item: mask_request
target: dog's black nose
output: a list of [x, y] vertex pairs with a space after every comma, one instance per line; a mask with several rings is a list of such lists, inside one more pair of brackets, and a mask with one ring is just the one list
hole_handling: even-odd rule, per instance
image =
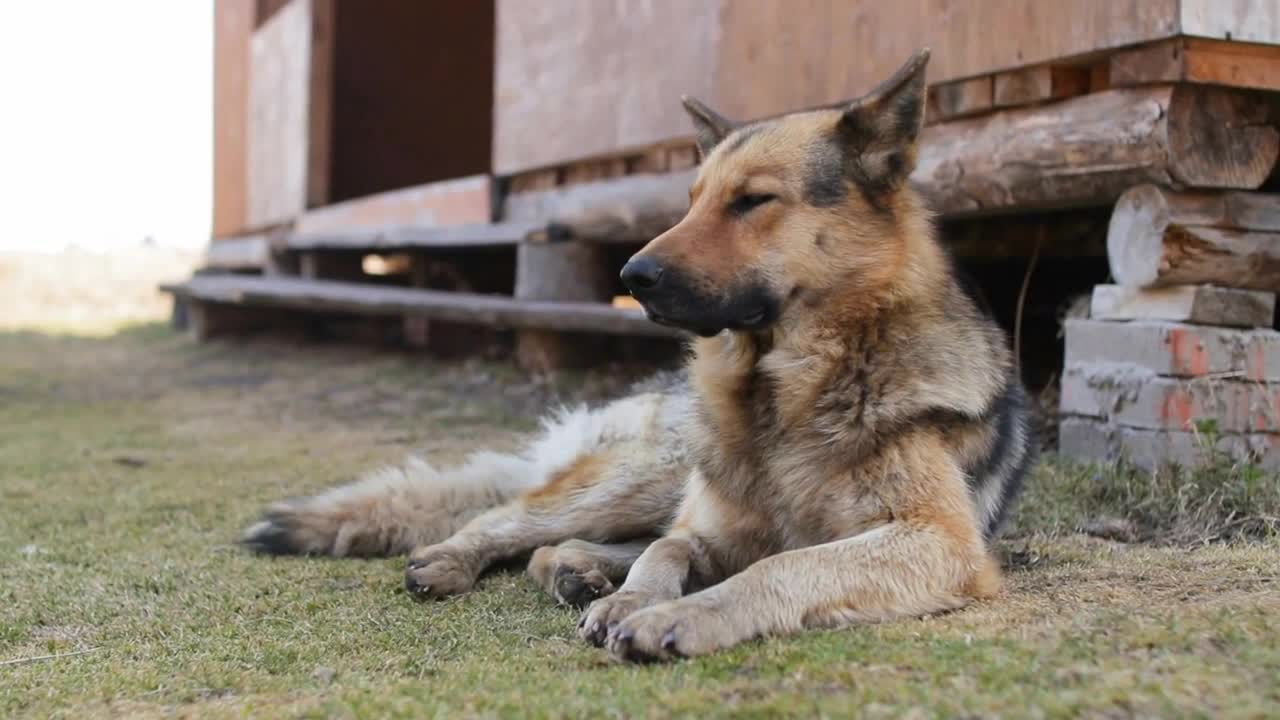
[[663, 268], [654, 258], [643, 256], [637, 256], [628, 261], [622, 270], [620, 276], [623, 283], [632, 291], [650, 290], [656, 287], [660, 283], [663, 273]]

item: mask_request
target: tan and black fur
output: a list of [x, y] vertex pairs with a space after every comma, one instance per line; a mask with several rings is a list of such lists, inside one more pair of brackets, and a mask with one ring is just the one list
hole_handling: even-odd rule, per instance
[[486, 566], [532, 552], [528, 572], [562, 603], [587, 606], [580, 623], [581, 637], [627, 660], [706, 654], [758, 636], [914, 616], [957, 608], [998, 591], [1000, 571], [986, 544], [998, 530], [1031, 458], [1025, 397], [1004, 335], [963, 289], [932, 228], [929, 212], [908, 183], [923, 115], [925, 51], [876, 90], [856, 101], [738, 126], [688, 98], [703, 159], [686, 218], [630, 259], [621, 276], [651, 318], [698, 334], [686, 372], [661, 378], [604, 408], [573, 410], [552, 418], [525, 451], [509, 456], [481, 455], [454, 472], [441, 473], [418, 461], [313, 498], [280, 505], [247, 532], [246, 543], [262, 552], [347, 554], [411, 553], [405, 583], [417, 597], [441, 597], [469, 590]]

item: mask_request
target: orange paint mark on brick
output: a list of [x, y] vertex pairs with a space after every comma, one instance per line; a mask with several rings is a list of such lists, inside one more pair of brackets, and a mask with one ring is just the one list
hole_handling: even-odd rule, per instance
[[1262, 347], [1256, 344], [1252, 344], [1246, 359], [1246, 378], [1252, 380], [1260, 381], [1264, 379], [1265, 371], [1265, 354]]
[[1179, 373], [1198, 376], [1207, 374], [1209, 370], [1209, 361], [1208, 356], [1198, 338], [1194, 333], [1182, 328], [1170, 329], [1167, 340], [1171, 350], [1173, 368]]
[[1160, 412], [1161, 423], [1164, 427], [1182, 430], [1190, 428], [1193, 414], [1193, 401], [1190, 393], [1179, 389], [1172, 389], [1165, 395]]

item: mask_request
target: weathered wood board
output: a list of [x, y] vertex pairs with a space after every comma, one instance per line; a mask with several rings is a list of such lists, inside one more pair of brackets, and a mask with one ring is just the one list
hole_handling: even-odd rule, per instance
[[353, 230], [365, 230], [399, 226], [440, 227], [487, 223], [494, 217], [492, 180], [487, 176], [474, 176], [426, 184], [368, 196], [310, 210], [299, 217], [296, 223], [296, 234], [300, 236], [327, 234]]
[[[877, 0], [740, 0], [623, 2], [498, 0], [494, 162], [497, 174], [508, 174], [595, 156], [605, 156], [690, 134], [676, 101], [681, 94], [697, 95], [732, 117], [749, 118], [856, 96], [884, 78], [920, 46], [933, 48], [929, 80], [938, 83], [1039, 64], [1055, 59], [1167, 38], [1180, 33], [1180, 0], [1069, 0], [1054, 3], [1013, 0], [958, 2], [951, 0], [901, 0], [889, 6]], [[1199, 18], [1213, 14], [1193, 7], [1185, 15], [1201, 30], [1254, 23], [1252, 6], [1237, 2], [1228, 20]], [[1264, 25], [1257, 34], [1280, 41], [1280, 33]]]

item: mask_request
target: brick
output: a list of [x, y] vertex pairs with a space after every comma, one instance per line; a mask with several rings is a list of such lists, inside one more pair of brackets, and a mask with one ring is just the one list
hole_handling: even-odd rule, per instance
[[1226, 434], [1217, 436], [1212, 446], [1207, 435], [1189, 432], [1125, 428], [1090, 418], [1066, 417], [1061, 421], [1059, 431], [1059, 452], [1064, 456], [1080, 461], [1102, 463], [1125, 459], [1138, 468], [1152, 470], [1169, 465], [1193, 468], [1214, 460], [1214, 450], [1236, 460], [1250, 460], [1269, 470], [1280, 469], [1280, 435], [1258, 433], [1241, 435]]
[[1218, 326], [1270, 328], [1273, 322], [1276, 298], [1275, 293], [1200, 285], [1188, 285], [1154, 288], [1136, 288], [1114, 285], [1098, 285], [1093, 291], [1089, 317], [1106, 320], [1159, 320]]
[[1184, 377], [1200, 377], [1210, 375], [1225, 375], [1241, 379], [1271, 382], [1280, 381], [1280, 333], [1269, 329], [1246, 330], [1154, 321], [1111, 322], [1093, 319], [1067, 319], [1065, 338], [1065, 364], [1070, 367], [1095, 363], [1129, 364], [1148, 370], [1157, 375]]
[[1280, 385], [1211, 377], [1184, 379], [1158, 376], [1144, 369], [1129, 365], [1089, 364], [1067, 367], [1062, 378], [1060, 409], [1062, 413], [1105, 419], [1124, 426], [1149, 429], [1188, 430], [1205, 427], [1204, 422], [1212, 421], [1220, 432], [1280, 432]]

